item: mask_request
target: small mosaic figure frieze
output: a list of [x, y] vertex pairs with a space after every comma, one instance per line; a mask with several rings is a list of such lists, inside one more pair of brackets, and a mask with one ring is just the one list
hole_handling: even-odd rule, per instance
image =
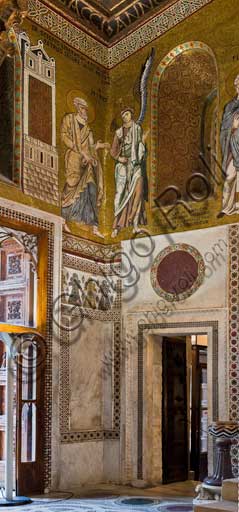
[[101, 311], [108, 311], [114, 308], [115, 306], [117, 294], [116, 283], [111, 278], [93, 277], [88, 274], [79, 272], [72, 272], [72, 269], [64, 269], [63, 274], [63, 284], [62, 293], [63, 303], [69, 305], [80, 306], [84, 308], [95, 309]]

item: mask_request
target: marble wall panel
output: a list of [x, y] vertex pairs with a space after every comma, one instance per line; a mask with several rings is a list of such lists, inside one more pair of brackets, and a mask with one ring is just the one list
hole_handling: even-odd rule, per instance
[[107, 370], [107, 362], [105, 356], [109, 351], [109, 345], [113, 337], [112, 324], [109, 322], [104, 322], [94, 319], [90, 319], [84, 318], [84, 329], [79, 328], [79, 336], [78, 341], [70, 345], [70, 430], [76, 430], [102, 428], [104, 423], [104, 415], [108, 426], [112, 423], [112, 413], [109, 405], [112, 401], [111, 371]]
[[60, 477], [59, 488], [61, 489], [74, 490], [74, 488], [78, 488], [84, 485], [91, 485], [97, 483], [102, 482], [103, 478], [103, 442], [90, 442], [92, 443], [72, 444], [61, 445]]

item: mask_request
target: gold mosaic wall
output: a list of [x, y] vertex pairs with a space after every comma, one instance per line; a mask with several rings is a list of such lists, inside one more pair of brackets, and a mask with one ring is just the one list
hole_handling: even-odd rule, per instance
[[[109, 121], [113, 119], [117, 110], [117, 105], [121, 101], [134, 107], [138, 114], [139, 106], [134, 91], [135, 82], [151, 48], [155, 47], [156, 51], [148, 85], [149, 94], [145, 119], [142, 126], [144, 131], [151, 130], [147, 140], [148, 150], [147, 168], [149, 179], [149, 195], [151, 199], [146, 205], [148, 223], [146, 227], [153, 234], [201, 228], [225, 223], [238, 222], [238, 213], [217, 217], [222, 207], [222, 193], [224, 180], [221, 169], [222, 156], [220, 146], [220, 127], [224, 107], [235, 95], [234, 80], [239, 73], [239, 43], [236, 34], [236, 5], [234, 1], [227, 2], [227, 10], [222, 0], [216, 0], [149, 45], [136, 54], [130, 57], [111, 71], [111, 99]], [[167, 142], [172, 151], [172, 137], [176, 133], [171, 130], [176, 108], [169, 102], [182, 103], [184, 94], [186, 106], [188, 100], [192, 102], [189, 110], [187, 104], [187, 114], [195, 114], [196, 103], [192, 101], [192, 85], [185, 82], [186, 75], [182, 76], [182, 93], [178, 97], [178, 74], [173, 66], [176, 61], [175, 57], [182, 51], [182, 46], [188, 46], [185, 55], [195, 68], [195, 77], [200, 69], [203, 61], [204, 46], [211, 55], [211, 64], [208, 59], [204, 70], [205, 74], [214, 61], [215, 71], [212, 80], [212, 91], [218, 81], [218, 95], [213, 100], [211, 104], [213, 111], [215, 128], [212, 120], [212, 133], [214, 127], [215, 141], [212, 134], [207, 136], [206, 153], [206, 159], [213, 173], [217, 174], [216, 182], [208, 172], [199, 165], [199, 154], [197, 155], [198, 167], [194, 168], [194, 172], [203, 172], [208, 178], [214, 182], [213, 192], [206, 200], [199, 202], [186, 201], [191, 210], [187, 212], [186, 208], [178, 206], [168, 215], [169, 223], [152, 200], [154, 183], [157, 182], [158, 187], [162, 192], [169, 183], [168, 177], [169, 171], [164, 163], [167, 158], [163, 158], [163, 167], [158, 168], [154, 161], [154, 156], [160, 160], [161, 156], [160, 151], [172, 160], [172, 156], [168, 152]], [[156, 122], [160, 128], [160, 120], [155, 106], [158, 87], [171, 67], [171, 75], [168, 87], [164, 87], [162, 101], [159, 108], [163, 125], [165, 129], [161, 139], [163, 143], [155, 149], [153, 145], [155, 138], [154, 131]], [[113, 191], [109, 196], [106, 215], [107, 223], [106, 230], [110, 234], [113, 221], [113, 209], [114, 182], [113, 165], [109, 158], [108, 162], [107, 183], [107, 191]], [[193, 124], [194, 120], [188, 117], [188, 121], [182, 116], [177, 121], [176, 131], [178, 131], [177, 148], [183, 145], [182, 135], [185, 126]], [[174, 172], [182, 175], [181, 163], [185, 158], [182, 147], [182, 154], [178, 156], [178, 161], [174, 153], [175, 165]], [[217, 166], [214, 158], [208, 154], [207, 147], [209, 143], [219, 162]], [[122, 238], [129, 238], [132, 232], [132, 228], [128, 228], [121, 233]], [[209, 104], [208, 113], [205, 117], [205, 131], [208, 131], [207, 119], [211, 109]], [[179, 188], [182, 193], [182, 199], [185, 199], [185, 188]], [[191, 126], [192, 134], [198, 130], [198, 126]], [[197, 84], [195, 87], [194, 99], [196, 99]], [[210, 77], [204, 77], [210, 83]], [[159, 174], [163, 174], [161, 182]], [[185, 168], [185, 175], [189, 172]], [[167, 93], [170, 89], [171, 96]], [[184, 122], [184, 127], [179, 125]], [[198, 145], [197, 139], [194, 146]]]
[[[29, 20], [25, 20], [22, 30], [26, 32], [32, 48], [41, 40], [45, 51], [50, 59], [55, 59], [56, 130], [56, 143], [51, 154], [50, 147], [48, 159], [58, 157], [58, 174], [59, 194], [51, 201], [51, 185], [39, 194], [31, 188], [34, 184], [25, 183], [26, 195], [17, 187], [0, 182], [0, 195], [61, 216], [61, 200], [64, 187], [63, 201], [67, 209], [67, 229], [74, 234], [106, 243], [112, 243], [112, 230], [117, 241], [132, 236], [133, 230], [142, 227], [153, 234], [206, 227], [226, 223], [238, 222], [238, 212], [218, 216], [222, 208], [222, 192], [225, 179], [221, 173], [220, 167], [222, 160], [219, 138], [223, 108], [235, 95], [234, 80], [239, 73], [239, 45], [237, 35], [237, 7], [234, 0], [228, 0], [226, 10], [223, 0], [215, 0], [199, 11], [110, 70], [105, 69], [70, 47]], [[88, 126], [70, 142], [74, 145], [78, 139], [78, 149], [69, 150], [63, 140], [62, 131], [69, 129], [69, 123], [74, 123], [73, 117], [65, 116], [76, 112], [73, 101], [76, 96], [88, 103]], [[186, 179], [190, 178], [190, 173], [198, 172], [204, 175], [209, 182], [211, 192], [205, 200], [192, 201], [187, 194], [186, 184], [182, 190], [184, 167]], [[176, 184], [185, 204], [173, 209], [170, 215], [164, 201], [164, 213], [154, 202], [165, 187]], [[131, 119], [137, 121], [142, 100], [142, 89], [147, 94], [146, 111], [140, 128], [124, 119], [124, 130], [121, 112], [126, 108]], [[86, 185], [76, 177], [79, 164], [88, 184], [97, 185], [80, 204], [79, 198]], [[188, 156], [203, 149], [203, 157], [209, 167], [220, 178], [214, 179], [196, 154], [195, 163], [191, 169]], [[190, 192], [196, 195], [208, 190], [202, 179], [190, 181]], [[189, 150], [187, 159], [184, 154], [184, 140], [181, 135], [188, 132], [187, 145]], [[92, 136], [99, 147], [89, 147], [87, 140]], [[199, 103], [204, 122], [199, 125], [198, 108]], [[68, 156], [68, 187], [66, 187], [66, 152]], [[148, 202], [143, 197], [147, 196], [145, 176], [146, 170], [148, 178]], [[166, 204], [173, 206], [173, 191]], [[87, 223], [78, 222], [77, 219], [89, 218]], [[126, 161], [118, 161], [123, 156], [131, 165], [126, 166]], [[27, 169], [30, 181], [32, 166]], [[149, 74], [145, 73], [145, 66], [149, 65]], [[191, 127], [187, 130], [187, 116]], [[30, 148], [31, 139], [24, 146]], [[117, 166], [117, 184], [114, 178]], [[63, 129], [62, 120], [68, 126]], [[211, 153], [206, 149], [210, 143]], [[180, 69], [180, 58], [184, 65]], [[205, 82], [201, 77], [205, 71]], [[171, 167], [175, 159], [175, 170]], [[141, 78], [141, 98], [139, 90]], [[187, 75], [189, 68], [191, 79]], [[105, 238], [99, 238], [99, 232]], [[166, 168], [169, 160], [170, 169]], [[177, 178], [172, 182], [174, 174]]]

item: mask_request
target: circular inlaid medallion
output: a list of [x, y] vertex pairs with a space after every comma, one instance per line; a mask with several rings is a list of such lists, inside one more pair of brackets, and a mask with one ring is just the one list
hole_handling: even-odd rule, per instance
[[161, 502], [160, 501], [156, 499], [148, 497], [124, 497], [117, 500], [117, 504], [119, 504], [122, 506], [129, 506], [131, 510], [131, 507], [141, 507], [157, 505]]
[[155, 504], [155, 501], [153, 499], [147, 498], [142, 498], [138, 497], [136, 498], [126, 498], [121, 501], [121, 504], [135, 506], [151, 505]]
[[151, 282], [154, 289], [158, 295], [171, 302], [183, 300], [193, 294], [203, 282], [205, 271], [205, 267], [203, 259], [198, 250], [187, 244], [176, 244], [167, 247], [162, 251], [160, 252], [154, 261], [151, 271]]

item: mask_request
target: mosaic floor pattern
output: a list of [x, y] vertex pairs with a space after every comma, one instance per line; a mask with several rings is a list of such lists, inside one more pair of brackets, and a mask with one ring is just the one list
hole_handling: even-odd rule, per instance
[[[120, 497], [116, 497], [92, 499], [78, 499], [74, 498], [68, 499], [36, 499], [29, 505], [14, 507], [14, 509], [20, 512], [103, 512], [158, 512], [193, 512], [192, 499], [177, 499], [156, 498], [133, 496], [122, 496]], [[9, 510], [9, 507], [5, 506], [0, 508], [0, 510]]]

